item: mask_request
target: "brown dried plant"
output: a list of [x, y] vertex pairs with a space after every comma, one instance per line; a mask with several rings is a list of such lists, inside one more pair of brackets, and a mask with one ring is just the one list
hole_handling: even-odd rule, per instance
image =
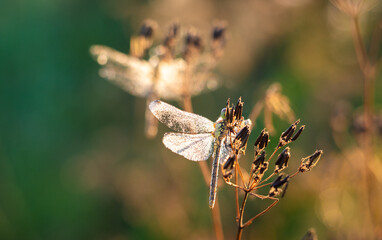
[[[362, 77], [360, 80], [363, 84], [362, 95], [363, 101], [361, 111], [354, 111], [350, 114], [352, 107], [348, 105], [341, 107], [332, 118], [331, 123], [333, 130], [333, 136], [342, 153], [339, 157], [348, 162], [349, 174], [360, 174], [360, 185], [354, 185], [352, 190], [356, 189], [357, 195], [359, 196], [358, 205], [362, 206], [361, 215], [363, 219], [357, 230], [351, 227], [360, 237], [369, 239], [382, 238], [382, 217], [380, 203], [382, 195], [382, 190], [380, 186], [382, 182], [378, 176], [381, 164], [380, 157], [376, 148], [376, 140], [378, 135], [379, 123], [375, 105], [375, 88], [378, 71], [381, 69], [382, 58], [378, 55], [380, 51], [382, 31], [382, 20], [380, 17], [371, 36], [370, 42], [366, 43], [360, 25], [360, 19], [377, 6], [381, 2], [370, 0], [332, 0], [333, 5], [337, 7], [340, 11], [348, 15], [352, 25], [351, 31], [355, 52]], [[353, 114], [353, 129], [354, 137], [347, 133], [346, 126], [349, 126], [347, 119], [352, 118], [348, 116]], [[356, 140], [357, 146], [350, 146], [342, 140], [349, 138]], [[342, 171], [341, 177], [349, 178], [353, 176], [346, 175], [346, 171]], [[356, 165], [353, 160], [356, 155], [358, 156]]]
[[[257, 138], [254, 145], [254, 157], [250, 169], [246, 172], [240, 165], [238, 159], [240, 155], [245, 153], [248, 136], [244, 137], [238, 134], [233, 141], [232, 145], [234, 150], [227, 161], [222, 167], [224, 181], [230, 186], [235, 187], [236, 203], [236, 219], [238, 227], [237, 235], [236, 239], [241, 239], [242, 235], [243, 229], [249, 226], [255, 220], [267, 212], [279, 202], [278, 196], [283, 197], [290, 180], [298, 174], [310, 171], [318, 162], [323, 152], [322, 150], [317, 150], [311, 155], [302, 159], [299, 167], [293, 174], [288, 175], [283, 172], [288, 166], [288, 163], [291, 156], [291, 149], [288, 145], [298, 139], [305, 127], [303, 124], [297, 131], [297, 126], [301, 120], [298, 120], [281, 134], [277, 145], [268, 158], [266, 154], [266, 150], [269, 140], [269, 134], [267, 130], [263, 129]], [[244, 217], [245, 207], [249, 196], [253, 196], [263, 200], [267, 199], [274, 201], [261, 212], [248, 220], [244, 221]], [[268, 176], [264, 177], [270, 167], [271, 160], [280, 149], [283, 149], [277, 157], [272, 171]], [[257, 193], [261, 188], [270, 187], [267, 195], [262, 195]], [[239, 191], [243, 192], [244, 194], [241, 204], [239, 202]], [[234, 182], [231, 181], [234, 177]]]
[[[164, 145], [172, 151], [192, 161], [204, 162], [212, 155], [213, 160], [212, 167], [210, 191], [210, 206], [213, 212], [216, 195], [218, 169], [219, 163], [226, 183], [236, 189], [236, 205], [238, 229], [237, 239], [241, 239], [243, 229], [249, 226], [252, 222], [275, 206], [279, 200], [278, 196], [283, 197], [290, 180], [298, 174], [310, 171], [318, 162], [323, 152], [322, 150], [317, 150], [311, 155], [301, 159], [300, 165], [295, 173], [287, 175], [282, 172], [287, 168], [291, 153], [289, 144], [297, 140], [306, 126], [297, 127], [301, 120], [296, 121], [280, 135], [279, 141], [269, 158], [266, 157], [266, 150], [269, 140], [269, 133], [264, 129], [257, 138], [254, 145], [255, 155], [249, 171], [245, 172], [240, 166], [238, 160], [239, 156], [245, 152], [250, 133], [251, 121], [242, 117], [244, 103], [239, 99], [236, 106], [231, 106], [228, 98], [226, 107], [221, 111], [221, 116], [215, 123], [201, 116], [185, 112], [158, 100], [150, 103], [150, 109], [159, 120], [178, 133], [166, 133], [163, 138]], [[269, 199], [274, 201], [266, 209], [244, 223], [244, 213], [247, 200], [250, 195], [263, 199]], [[283, 149], [278, 156], [272, 173], [265, 177], [270, 165], [270, 161], [280, 149]], [[261, 195], [256, 192], [266, 186], [270, 187], [268, 195]], [[238, 191], [243, 191], [244, 195], [240, 208]], [[230, 181], [235, 175], [235, 182]]]
[[266, 127], [270, 133], [274, 133], [275, 129], [273, 125], [272, 118], [272, 113], [280, 118], [286, 120], [291, 123], [295, 118], [295, 114], [290, 106], [289, 98], [281, 93], [282, 88], [280, 83], [274, 83], [269, 86], [265, 93], [264, 99], [259, 100], [253, 108], [251, 112], [250, 118], [253, 123], [257, 119], [263, 109], [264, 115], [264, 122]]

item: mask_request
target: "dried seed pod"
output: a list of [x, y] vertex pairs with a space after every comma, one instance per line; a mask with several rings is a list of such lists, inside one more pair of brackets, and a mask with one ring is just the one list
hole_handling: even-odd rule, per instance
[[227, 160], [224, 164], [222, 169], [223, 177], [226, 181], [229, 181], [232, 177], [232, 171], [235, 166], [235, 157], [236, 157], [234, 153], [231, 153], [228, 159]]
[[296, 125], [293, 125], [289, 132], [285, 137], [284, 141], [287, 142], [290, 140], [295, 131], [297, 127]]
[[220, 24], [216, 24], [213, 28], [212, 33], [212, 39], [216, 41], [218, 40], [219, 41], [225, 41], [225, 34], [226, 28], [225, 24], [221, 23]]
[[323, 150], [316, 150], [313, 154], [307, 157], [302, 159], [301, 164], [299, 168], [299, 171], [302, 172], [310, 171], [318, 162], [320, 158], [323, 153]]
[[230, 98], [227, 99], [226, 107], [225, 110], [226, 108], [225, 117], [226, 121], [228, 122], [230, 118]]
[[291, 138], [295, 131], [297, 127], [297, 126], [300, 122], [299, 118], [297, 121], [296, 121], [281, 134], [279, 141], [278, 147], [281, 147], [287, 144]]
[[163, 45], [172, 51], [174, 50], [176, 42], [176, 40], [178, 33], [179, 27], [178, 23], [173, 23], [170, 27], [168, 32], [164, 40]]
[[154, 31], [157, 25], [154, 21], [150, 20], [146, 20], [142, 25], [138, 36], [135, 36], [131, 37], [130, 42], [130, 54], [135, 57], [142, 58], [146, 52], [148, 48], [150, 48], [152, 44], [152, 39]]
[[242, 116], [243, 108], [243, 104], [244, 104], [241, 100], [241, 96], [238, 100], [237, 104], [234, 110], [234, 114], [235, 120], [240, 120]]
[[264, 174], [268, 169], [269, 163], [267, 162], [263, 162], [263, 163], [260, 168], [257, 175], [254, 178], [255, 182], [258, 182], [263, 178]]
[[264, 134], [266, 130], [264, 129], [263, 129], [258, 137], [255, 142], [254, 146], [257, 147], [258, 147], [259, 144], [262, 139]]
[[248, 141], [249, 136], [250, 132], [249, 128], [248, 126], [244, 126], [235, 137], [234, 141], [233, 139], [234, 144], [232, 144], [238, 148], [238, 149], [235, 150], [240, 150], [245, 147]]
[[269, 192], [268, 196], [273, 197], [278, 195], [282, 193], [282, 197], [284, 196], [288, 185], [289, 179], [289, 177], [290, 176], [281, 174], [281, 175], [278, 176], [272, 184]]
[[225, 35], [226, 29], [226, 24], [223, 22], [217, 22], [213, 28], [212, 33], [212, 37], [211, 50], [212, 54], [215, 59], [218, 59], [223, 55], [224, 51], [223, 49], [226, 43], [226, 33]]
[[202, 40], [198, 34], [194, 31], [190, 30], [186, 35], [185, 40], [185, 48], [184, 52], [183, 57], [188, 63], [195, 61], [199, 55], [203, 47]]
[[297, 140], [297, 139], [301, 134], [304, 129], [305, 129], [305, 125], [301, 126], [297, 132], [291, 139], [291, 141], [293, 141]]
[[235, 156], [236, 155], [232, 154], [231, 155], [224, 164], [223, 167], [224, 170], [229, 170], [233, 169], [235, 160]]
[[260, 165], [261, 167], [264, 163], [266, 154], [265, 151], [263, 151], [260, 156], [257, 157], [253, 162], [254, 166], [253, 171], [254, 172], [258, 171], [260, 169]]
[[268, 132], [264, 132], [263, 136], [259, 144], [259, 149], [265, 149], [263, 148], [267, 147], [267, 145], [269, 141], [269, 134]]
[[291, 148], [287, 147], [278, 155], [278, 157], [275, 163], [276, 166], [274, 172], [277, 173], [281, 172], [284, 169], [288, 166], [288, 162], [290, 158], [290, 149]]
[[290, 134], [291, 131], [293, 131], [293, 128], [295, 129], [297, 128], [294, 128], [295, 127], [299, 124], [300, 120], [299, 118], [297, 121], [296, 121], [292, 124], [291, 125], [291, 126], [282, 133], [281, 138], [285, 138], [286, 136]]
[[141, 36], [148, 39], [153, 37], [154, 29], [155, 28], [157, 24], [154, 21], [150, 20], [145, 20], [141, 27], [139, 34], [139, 36]]

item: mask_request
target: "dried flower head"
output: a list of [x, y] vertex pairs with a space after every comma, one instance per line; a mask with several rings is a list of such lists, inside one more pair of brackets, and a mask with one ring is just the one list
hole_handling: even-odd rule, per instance
[[291, 154], [290, 153], [290, 149], [291, 148], [287, 147], [278, 155], [278, 157], [275, 163], [275, 169], [274, 171], [276, 174], [280, 172], [286, 168], [287, 166], [288, 168], [288, 162], [290, 158]]
[[267, 90], [265, 96], [264, 114], [266, 127], [271, 133], [274, 132], [274, 129], [272, 121], [272, 113], [276, 114], [278, 116], [283, 119], [287, 119], [289, 121], [293, 121], [294, 117], [295, 118], [293, 110], [291, 109], [289, 99], [281, 93], [282, 88], [280, 84], [279, 83], [275, 83], [270, 86]]
[[300, 122], [299, 118], [297, 121], [296, 121], [281, 134], [278, 145], [280, 147], [284, 146], [288, 143], [297, 140], [297, 139], [301, 134], [304, 129], [305, 129], [305, 125], [301, 126], [295, 135], [293, 135], [295, 132], [297, 128], [297, 126]]
[[278, 176], [271, 185], [271, 187], [269, 191], [268, 196], [273, 197], [280, 195], [282, 193], [281, 197], [283, 197], [285, 195], [288, 184], [289, 178], [289, 176], [284, 174], [282, 174]]
[[362, 14], [372, 9], [378, 5], [380, 3], [376, 0], [331, 0], [332, 4], [338, 8], [341, 11], [353, 18], [357, 18], [358, 17]]
[[[299, 128], [297, 126], [301, 120], [297, 120], [280, 135], [279, 141], [274, 151], [267, 158], [266, 150], [269, 140], [269, 134], [267, 130], [263, 129], [255, 140], [254, 149], [254, 157], [249, 171], [248, 172], [241, 168], [238, 159], [239, 151], [233, 151], [228, 159], [222, 168], [223, 178], [228, 185], [235, 187], [236, 191], [236, 199], [238, 226], [238, 237], [242, 229], [250, 225], [254, 220], [262, 215], [276, 205], [279, 200], [278, 196], [284, 197], [290, 180], [300, 173], [311, 170], [317, 163], [323, 152], [322, 150], [318, 150], [310, 156], [304, 159], [295, 173], [288, 175], [280, 172], [285, 170], [288, 166], [291, 157], [290, 146], [285, 146], [297, 140], [302, 133], [305, 127], [304, 125]], [[274, 201], [267, 208], [244, 223], [243, 220], [243, 215], [246, 202], [249, 195], [262, 199], [269, 199]], [[233, 109], [228, 101], [224, 113], [228, 123], [232, 120], [236, 109], [241, 109], [237, 107]], [[266, 177], [264, 177], [270, 166], [270, 161], [274, 155], [283, 148], [284, 148], [278, 156], [274, 164], [274, 168], [271, 174]], [[250, 131], [247, 129], [242, 129], [242, 133], [237, 135], [235, 139], [245, 139], [246, 142]], [[266, 196], [258, 194], [257, 190], [267, 186], [271, 186]], [[238, 190], [244, 191], [243, 202], [240, 209]], [[243, 146], [239, 140], [236, 144], [234, 140], [233, 146]], [[278, 175], [271, 183], [271, 179]], [[234, 178], [234, 182], [230, 181]]]
[[302, 158], [300, 168], [299, 166], [299, 171], [302, 172], [310, 171], [313, 167], [315, 167], [318, 162], [320, 158], [323, 153], [323, 150], [316, 150], [313, 154], [305, 158]]
[[151, 47], [153, 39], [154, 31], [157, 27], [157, 23], [155, 21], [149, 20], [145, 20], [142, 25], [138, 36], [135, 36], [130, 39], [130, 52], [131, 56], [134, 56], [138, 58], [142, 58], [149, 48]]

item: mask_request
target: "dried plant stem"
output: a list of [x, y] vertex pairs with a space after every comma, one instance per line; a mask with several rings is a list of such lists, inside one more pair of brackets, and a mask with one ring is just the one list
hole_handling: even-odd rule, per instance
[[[238, 228], [236, 239], [239, 240], [241, 239], [243, 231], [244, 228], [249, 226], [253, 221], [267, 212], [277, 204], [279, 200], [278, 198], [275, 198], [252, 193], [249, 191], [245, 191], [244, 197], [242, 202], [239, 215]], [[244, 211], [245, 207], [248, 197], [250, 194], [257, 197], [261, 199], [270, 199], [274, 201], [274, 202], [261, 212], [247, 221], [248, 222], [243, 223], [244, 217]]]
[[373, 160], [374, 152], [373, 148], [372, 125], [374, 98], [374, 71], [367, 56], [365, 47], [362, 38], [359, 26], [359, 19], [353, 16], [352, 21], [353, 26], [352, 31], [354, 45], [358, 61], [361, 71], [363, 74], [363, 115], [365, 131], [362, 137], [362, 146], [364, 158], [362, 170], [362, 177], [364, 202], [365, 206], [365, 234], [372, 233], [374, 230], [374, 224], [372, 215], [373, 209], [371, 201], [371, 190], [372, 186], [370, 171], [368, 167], [369, 162]]
[[[239, 222], [240, 215], [239, 200], [239, 190], [236, 186], [235, 188], [235, 194], [236, 210], [236, 220], [238, 224]], [[238, 186], [238, 169], [239, 168], [235, 167], [235, 185]], [[237, 155], [235, 158], [235, 163], [237, 163], [238, 162]]]
[[238, 228], [237, 235], [236, 239], [239, 240], [241, 239], [243, 230], [244, 229], [243, 222], [243, 218], [245, 205], [248, 198], [249, 192], [245, 191], [244, 197], [242, 202], [239, 215]]
[[274, 202], [268, 206], [268, 207], [258, 214], [246, 222], [243, 226], [243, 228], [244, 228], [250, 225], [256, 219], [264, 214], [277, 204], [279, 200], [280, 199], [276, 198], [265, 196], [260, 195], [251, 193], [251, 195], [253, 195], [261, 199], [270, 199], [274, 200]]
[[260, 114], [262, 109], [264, 105], [263, 101], [258, 101], [252, 109], [250, 115], [249, 119], [251, 120], [252, 124], [250, 131], [253, 127], [256, 121], [256, 120]]
[[[222, 227], [221, 217], [220, 212], [220, 208], [219, 204], [218, 199], [216, 199], [215, 206], [211, 210], [212, 218], [214, 227], [215, 235], [217, 240], [222, 240], [224, 239], [224, 235]], [[210, 173], [209, 168], [207, 165], [206, 161], [199, 161], [199, 163], [200, 169], [203, 175], [206, 185], [209, 186], [210, 182]], [[193, 112], [192, 103], [191, 98], [189, 94], [186, 94], [183, 99], [183, 102], [184, 110], [188, 112]]]

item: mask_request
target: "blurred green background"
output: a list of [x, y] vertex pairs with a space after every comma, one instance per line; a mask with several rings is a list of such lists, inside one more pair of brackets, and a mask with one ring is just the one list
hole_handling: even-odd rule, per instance
[[[99, 65], [89, 56], [89, 47], [94, 44], [103, 44], [124, 52], [129, 52], [129, 38], [138, 32], [140, 23], [147, 18], [157, 20], [162, 32], [175, 19], [185, 26], [194, 26], [206, 34], [214, 19], [227, 19], [229, 36], [226, 52], [217, 71], [224, 84], [220, 89], [193, 98], [194, 111], [215, 121], [228, 97], [235, 101], [241, 95], [245, 104], [244, 115], [248, 115], [251, 109], [264, 95], [265, 90], [274, 82], [280, 82], [295, 114], [307, 127], [301, 139], [293, 145], [291, 168], [297, 168], [301, 157], [311, 154], [317, 148], [326, 151], [322, 161], [311, 173], [296, 177], [290, 185], [285, 198], [274, 208], [244, 231], [244, 239], [300, 239], [310, 227], [315, 227], [320, 240], [334, 238], [337, 228], [324, 218], [321, 209], [320, 196], [335, 185], [335, 177], [326, 174], [332, 163], [339, 160], [329, 153], [339, 151], [333, 142], [330, 126], [330, 118], [337, 100], [345, 100], [354, 108], [361, 106], [361, 74], [358, 68], [346, 17], [326, 1], [301, 0], [292, 2], [280, 0], [265, 1], [141, 1], [89, 1], [36, 0], [32, 1], [10, 1], [3, 3], [0, 19], [0, 50], [1, 56], [0, 107], [0, 239], [211, 239], [214, 235], [207, 201], [208, 193], [197, 165], [170, 152], [161, 144], [161, 137], [167, 129], [161, 124], [158, 136], [150, 141], [143, 135], [145, 99], [134, 97], [98, 76]], [[222, 218], [226, 239], [232, 239], [236, 232], [233, 188], [221, 183], [219, 190]], [[363, 35], [368, 39], [381, 11], [374, 11], [362, 20]], [[246, 217], [254, 215], [266, 206], [263, 200], [250, 199]], [[261, 115], [256, 123], [249, 145], [252, 146], [257, 133], [265, 126]], [[288, 125], [287, 121], [274, 117], [274, 127], [280, 134]], [[245, 161], [251, 161], [253, 151], [250, 146]], [[381, 83], [377, 81], [376, 94], [382, 91]], [[382, 97], [377, 94], [377, 106]], [[276, 133], [271, 143], [276, 144]]]

